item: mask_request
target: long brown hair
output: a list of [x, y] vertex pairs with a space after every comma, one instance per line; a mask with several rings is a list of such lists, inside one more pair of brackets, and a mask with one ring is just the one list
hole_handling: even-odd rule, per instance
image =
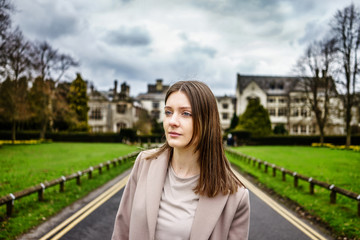
[[[174, 92], [180, 91], [186, 94], [191, 104], [193, 120], [193, 134], [192, 138], [188, 144], [188, 146], [195, 144], [195, 152], [199, 150], [200, 175], [198, 185], [194, 188], [194, 192], [203, 195], [210, 197], [214, 197], [220, 192], [224, 194], [233, 193], [237, 191], [237, 186], [244, 186], [231, 170], [229, 161], [225, 157], [219, 116], [216, 99], [209, 87], [205, 83], [198, 81], [179, 81], [172, 85], [167, 91], [165, 99], [165, 103], [170, 95]], [[169, 150], [170, 158], [172, 157], [173, 149], [166, 141], [158, 151], [147, 159], [160, 155], [164, 151]]]

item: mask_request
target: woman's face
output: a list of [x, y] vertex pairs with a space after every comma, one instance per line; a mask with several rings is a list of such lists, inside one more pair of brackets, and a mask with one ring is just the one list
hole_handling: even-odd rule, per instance
[[186, 147], [192, 138], [193, 134], [193, 122], [191, 105], [189, 100], [187, 96], [181, 91], [177, 91], [172, 93], [168, 98], [165, 105], [165, 115], [163, 125], [166, 137], [168, 143], [171, 147], [180, 149]]

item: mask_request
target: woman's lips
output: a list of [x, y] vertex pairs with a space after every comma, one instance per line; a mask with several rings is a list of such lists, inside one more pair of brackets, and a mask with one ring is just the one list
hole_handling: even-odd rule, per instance
[[181, 135], [182, 134], [180, 134], [176, 132], [169, 132], [169, 135], [172, 137], [177, 137]]

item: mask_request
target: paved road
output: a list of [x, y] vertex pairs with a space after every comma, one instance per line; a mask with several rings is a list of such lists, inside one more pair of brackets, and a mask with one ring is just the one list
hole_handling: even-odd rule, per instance
[[[251, 215], [250, 232], [249, 239], [254, 239], [258, 240], [267, 239], [285, 240], [292, 239], [299, 239], [300, 240], [311, 239], [300, 230], [279, 214], [252, 192], [250, 192]], [[59, 239], [70, 240], [88, 239], [93, 240], [104, 239], [110, 239], [112, 234], [114, 220], [118, 206], [122, 196], [123, 190], [122, 188], [121, 190], [89, 215]]]

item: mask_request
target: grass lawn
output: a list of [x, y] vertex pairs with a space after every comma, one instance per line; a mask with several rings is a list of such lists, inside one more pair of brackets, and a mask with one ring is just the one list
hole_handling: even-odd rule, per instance
[[[0, 149], [0, 196], [22, 190], [47, 180], [58, 178], [63, 175], [67, 175], [115, 158], [138, 150], [138, 147], [120, 144], [106, 143], [47, 143], [35, 145], [3, 145]], [[12, 239], [16, 236], [27, 231], [31, 228], [39, 224], [62, 209], [118, 175], [125, 170], [132, 166], [133, 162], [130, 161], [122, 165], [115, 167], [111, 166], [110, 171], [103, 170], [103, 174], [99, 176], [98, 171], [94, 172], [93, 180], [84, 175], [81, 186], [76, 185], [76, 181], [72, 180], [65, 183], [65, 192], [59, 194], [59, 187], [55, 186], [45, 190], [45, 201], [40, 203], [37, 200], [37, 193], [15, 201], [14, 215], [10, 219], [5, 218], [6, 214], [6, 205], [0, 206], [0, 239]]]
[[[234, 148], [236, 150], [247, 155], [260, 159], [313, 178], [319, 180], [324, 181], [360, 194], [360, 154], [356, 152], [344, 150], [333, 150], [324, 148], [281, 146], [247, 146]], [[328, 224], [333, 230], [337, 236], [346, 236], [357, 239], [360, 238], [360, 218], [357, 214], [357, 201], [337, 194], [337, 204], [330, 204], [330, 191], [315, 186], [315, 196], [309, 194], [309, 183], [299, 180], [299, 188], [293, 188], [293, 177], [287, 176], [287, 181], [283, 183], [280, 172], [274, 179], [271, 168], [268, 173], [264, 173], [264, 165], [260, 171], [258, 167], [228, 155], [230, 161], [239, 166], [241, 170], [249, 173], [254, 176], [257, 180], [284, 197], [288, 198], [296, 202], [302, 206], [309, 212]]]

